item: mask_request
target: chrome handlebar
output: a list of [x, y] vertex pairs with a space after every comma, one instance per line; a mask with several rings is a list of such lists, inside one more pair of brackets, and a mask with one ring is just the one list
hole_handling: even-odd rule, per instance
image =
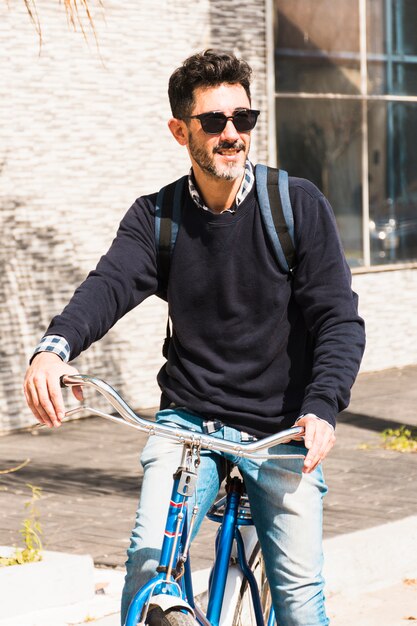
[[278, 444], [287, 443], [295, 438], [303, 437], [304, 427], [293, 427], [254, 442], [246, 443], [238, 443], [228, 440], [219, 439], [208, 435], [181, 428], [158, 424], [146, 418], [137, 415], [118, 393], [106, 382], [98, 378], [82, 374], [77, 375], [65, 375], [61, 377], [61, 387], [88, 386], [93, 388], [104, 396], [117, 412], [119, 415], [112, 415], [85, 405], [67, 411], [65, 416], [72, 416], [79, 412], [87, 410], [94, 415], [127, 425], [149, 434], [159, 436], [197, 447], [212, 450], [229, 453], [235, 456], [247, 458], [304, 458], [304, 454], [270, 454], [261, 452]]

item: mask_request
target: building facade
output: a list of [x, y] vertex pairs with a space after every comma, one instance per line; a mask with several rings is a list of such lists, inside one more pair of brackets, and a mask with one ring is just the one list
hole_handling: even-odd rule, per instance
[[401, 366], [416, 362], [417, 325], [413, 313], [417, 296], [417, 143], [417, 41], [415, 37], [417, 22], [417, 4], [411, 0], [273, 0], [273, 58], [276, 151], [278, 164], [292, 173], [312, 180], [329, 198], [335, 213], [346, 255], [353, 272], [353, 284], [360, 297], [360, 309], [367, 322], [368, 343], [362, 367], [362, 371]]
[[[235, 1], [211, 0], [195, 3], [185, 0], [105, 2], [103, 9], [92, 3], [96, 40], [84, 21], [85, 36], [68, 28], [62, 6], [56, 0], [48, 0], [38, 7], [42, 33], [42, 46], [23, 6], [0, 4], [1, 71], [0, 92], [0, 130], [1, 286], [0, 433], [34, 423], [20, 389], [29, 356], [52, 316], [61, 310], [75, 288], [109, 246], [120, 219], [137, 196], [156, 190], [188, 169], [187, 154], [171, 139], [166, 122], [170, 116], [166, 88], [170, 73], [190, 53], [210, 46], [230, 49], [247, 59], [254, 69], [253, 102], [262, 112], [253, 140], [252, 160], [282, 166], [293, 175], [310, 177], [331, 198], [368, 329], [368, 345], [362, 369], [369, 370], [417, 363], [415, 308], [417, 298], [416, 241], [417, 168], [415, 147], [417, 79], [411, 24], [414, 15], [412, 2], [348, 0], [253, 0], [245, 6]], [[154, 379], [162, 363], [161, 346], [166, 324], [166, 304], [152, 297], [128, 315], [74, 363], [83, 372], [94, 373], [114, 384], [135, 408], [155, 406], [160, 396]], [[403, 4], [403, 15], [394, 13]]]

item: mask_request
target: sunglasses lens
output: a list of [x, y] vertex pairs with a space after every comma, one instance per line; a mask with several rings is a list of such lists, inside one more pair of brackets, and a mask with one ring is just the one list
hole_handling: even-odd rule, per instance
[[209, 134], [218, 134], [222, 133], [226, 126], [228, 119], [233, 119], [232, 120], [235, 127], [238, 132], [246, 132], [251, 130], [255, 127], [259, 111], [253, 110], [244, 110], [236, 112], [231, 118], [229, 118], [224, 114], [220, 112], [214, 112], [200, 115], [199, 117], [203, 131]]
[[221, 133], [224, 129], [227, 123], [227, 119], [225, 115], [221, 113], [209, 113], [205, 115], [200, 117], [201, 124], [204, 131], [209, 134], [217, 134]]
[[244, 132], [252, 130], [255, 127], [257, 119], [257, 112], [249, 110], [249, 111], [238, 112], [234, 115], [233, 120], [235, 127], [238, 132]]

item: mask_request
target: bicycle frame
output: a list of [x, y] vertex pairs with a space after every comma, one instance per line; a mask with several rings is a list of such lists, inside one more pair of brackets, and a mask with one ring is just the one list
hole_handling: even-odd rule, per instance
[[[207, 613], [207, 618], [212, 626], [219, 626], [222, 613], [223, 603], [227, 581], [230, 571], [230, 563], [233, 544], [235, 540], [237, 549], [237, 562], [250, 587], [253, 607], [257, 626], [265, 626], [257, 583], [253, 574], [247, 562], [245, 544], [239, 526], [253, 526], [252, 519], [240, 519], [239, 514], [241, 500], [243, 493], [243, 482], [240, 478], [234, 477], [229, 484], [227, 492], [225, 509], [221, 524], [216, 540], [216, 555], [209, 582], [209, 597]], [[267, 626], [272, 626], [275, 616], [272, 607]], [[218, 521], [215, 517], [209, 514], [208, 518]]]
[[[234, 539], [237, 547], [237, 562], [250, 587], [256, 622], [258, 626], [272, 626], [275, 616], [272, 608], [267, 625], [264, 622], [257, 583], [247, 562], [244, 541], [238, 525], [253, 525], [252, 520], [239, 520], [239, 509], [243, 488], [243, 482], [236, 477], [231, 480], [226, 498], [226, 507], [216, 539], [216, 554], [210, 577], [208, 593], [208, 605], [206, 615], [195, 605], [191, 577], [191, 569], [188, 548], [196, 511], [192, 513], [190, 527], [187, 527], [187, 502], [192, 494], [192, 489], [187, 489], [188, 493], [184, 493], [184, 487], [193, 482], [192, 472], [182, 462], [174, 477], [160, 560], [157, 570], [158, 574], [142, 587], [133, 598], [128, 611], [125, 626], [134, 626], [145, 623], [148, 608], [154, 598], [156, 604], [163, 595], [173, 596], [178, 607], [191, 611], [201, 626], [220, 626], [220, 622]], [[184, 569], [181, 573], [175, 568], [182, 561]], [[181, 584], [175, 579], [181, 574]]]
[[[216, 539], [216, 555], [209, 583], [207, 615], [194, 603], [190, 562], [188, 554], [191, 536], [198, 509], [194, 507], [188, 524], [187, 502], [193, 493], [197, 477], [200, 449], [217, 450], [248, 458], [281, 458], [280, 454], [267, 454], [262, 451], [280, 443], [285, 443], [304, 434], [304, 428], [296, 427], [251, 443], [238, 444], [189, 431], [154, 423], [137, 415], [110, 385], [99, 379], [83, 375], [62, 376], [61, 382], [63, 386], [90, 385], [103, 394], [118, 412], [118, 417], [90, 407], [82, 407], [70, 410], [65, 414], [72, 415], [86, 409], [91, 413], [114, 421], [123, 423], [146, 432], [183, 443], [183, 456], [174, 478], [159, 564], [156, 575], [137, 591], [128, 609], [125, 626], [144, 626], [151, 600], [163, 609], [174, 607], [191, 612], [201, 626], [220, 626], [224, 596], [231, 570], [230, 564], [234, 540], [237, 548], [237, 562], [250, 587], [253, 606], [257, 626], [271, 626], [275, 620], [272, 608], [266, 625], [263, 618], [261, 603], [256, 580], [247, 562], [244, 541], [239, 526], [253, 525], [252, 520], [240, 518], [239, 508], [243, 491], [243, 483], [237, 477], [231, 480], [226, 499], [226, 507]], [[303, 454], [290, 454], [284, 458], [303, 458]]]

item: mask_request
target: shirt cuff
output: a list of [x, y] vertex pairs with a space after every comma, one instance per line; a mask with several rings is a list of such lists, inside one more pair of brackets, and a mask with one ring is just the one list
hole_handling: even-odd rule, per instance
[[308, 415], [327, 424], [332, 430], [334, 433], [335, 429], [334, 426], [328, 422], [329, 421], [323, 419], [312, 413], [307, 413], [309, 414], [303, 414], [298, 417], [294, 424], [295, 425], [296, 425], [298, 421], [307, 415]]
[[64, 362], [68, 362], [70, 357], [70, 347], [67, 341], [64, 337], [57, 335], [47, 335], [41, 339], [32, 356], [32, 360], [35, 355], [40, 352], [51, 352], [58, 355]]

